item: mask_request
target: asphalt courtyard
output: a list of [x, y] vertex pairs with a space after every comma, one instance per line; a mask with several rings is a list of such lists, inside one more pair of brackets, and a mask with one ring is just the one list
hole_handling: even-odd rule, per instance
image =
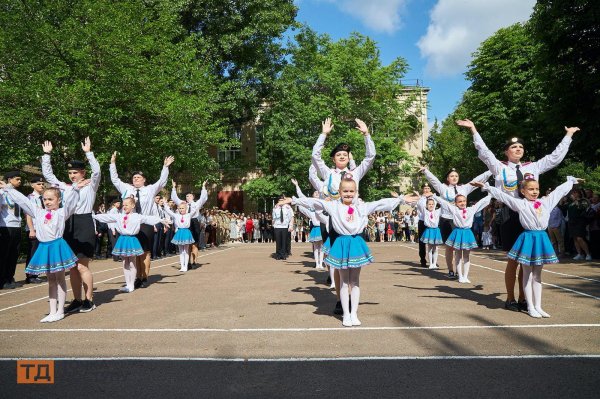
[[[371, 243], [375, 261], [361, 272], [360, 327], [343, 328], [340, 317], [331, 314], [337, 298], [325, 283], [327, 273], [314, 270], [309, 244], [293, 244], [291, 257], [285, 262], [272, 259], [273, 244], [242, 244], [228, 245], [201, 253], [201, 267], [182, 274], [178, 270], [178, 256], [153, 261], [149, 287], [129, 294], [119, 293], [123, 280], [121, 264], [110, 261], [94, 261], [91, 266], [94, 273], [96, 311], [69, 315], [58, 323], [42, 324], [38, 321], [47, 313], [47, 284], [0, 291], [0, 384], [7, 394], [34, 396], [50, 392], [39, 386], [16, 385], [16, 359], [54, 359], [57, 363], [57, 390], [60, 370], [85, 373], [90, 369], [104, 388], [126, 381], [113, 375], [121, 367], [131, 373], [131, 378], [144, 378], [148, 397], [160, 391], [149, 389], [161, 379], [181, 383], [180, 394], [201, 374], [207, 396], [304, 396], [327, 392], [332, 383], [316, 384], [323, 375], [338, 378], [350, 377], [346, 387], [357, 384], [360, 388], [334, 391], [352, 396], [397, 396], [422, 397], [437, 391], [451, 397], [477, 393], [481, 383], [487, 381], [488, 393], [509, 394], [511, 389], [499, 383], [510, 370], [524, 370], [519, 375], [524, 383], [541, 379], [533, 370], [544, 370], [544, 391], [535, 391], [546, 396], [594, 397], [600, 384], [600, 263], [564, 261], [544, 268], [543, 304], [551, 319], [534, 319], [524, 313], [505, 311], [504, 260], [502, 252], [474, 251], [469, 285], [446, 278], [445, 259], [440, 257], [441, 270], [419, 268], [416, 244], [399, 243]], [[399, 386], [395, 376], [413, 374], [412, 378]], [[277, 378], [279, 390], [264, 381]], [[23, 280], [22, 265], [16, 279]], [[129, 395], [125, 385], [119, 392]], [[480, 376], [469, 384], [470, 376]], [[372, 384], [372, 391], [361, 392]], [[342, 377], [334, 377], [343, 369]]]

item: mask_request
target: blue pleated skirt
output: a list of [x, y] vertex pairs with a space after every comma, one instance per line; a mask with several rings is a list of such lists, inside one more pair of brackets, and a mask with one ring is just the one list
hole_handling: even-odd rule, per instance
[[112, 252], [112, 254], [116, 256], [129, 257], [143, 255], [144, 251], [137, 237], [129, 235], [120, 235], [116, 242]]
[[308, 240], [310, 242], [315, 242], [322, 241], [321, 230], [320, 226], [315, 226], [311, 229]]
[[524, 265], [531, 266], [541, 266], [544, 264], [549, 264], [558, 263], [558, 259], [546, 231], [540, 230], [526, 230], [520, 234], [512, 248], [508, 253], [508, 257]]
[[323, 253], [325, 256], [329, 253], [331, 249], [330, 238], [328, 237], [323, 244], [323, 245], [321, 249]]
[[171, 242], [176, 245], [186, 245], [195, 243], [195, 241], [192, 234], [190, 229], [188, 228], [178, 228], [178, 229], [173, 238]]
[[470, 250], [479, 247], [477, 243], [471, 228], [460, 228], [456, 227], [451, 233], [448, 239], [445, 243], [445, 245], [450, 246], [456, 249], [466, 250]]
[[367, 265], [373, 261], [373, 257], [367, 245], [361, 235], [350, 236], [342, 235], [337, 237], [327, 256], [324, 260], [325, 263], [330, 266], [338, 269], [359, 268]]
[[45, 273], [52, 273], [67, 270], [75, 266], [76, 266], [78, 259], [69, 246], [63, 238], [59, 238], [55, 240], [46, 242], [40, 242], [34, 254], [25, 270], [25, 273], [37, 275]]
[[431, 227], [427, 227], [420, 240], [422, 242], [426, 244], [434, 244], [439, 245], [443, 244], [443, 242], [441, 232], [439, 228], [437, 227], [433, 228]]

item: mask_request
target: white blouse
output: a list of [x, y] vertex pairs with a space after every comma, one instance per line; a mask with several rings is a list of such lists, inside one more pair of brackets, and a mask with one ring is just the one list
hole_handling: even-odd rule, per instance
[[521, 224], [525, 230], [545, 230], [548, 226], [551, 211], [557, 205], [561, 198], [567, 195], [571, 190], [573, 185], [577, 183], [577, 179], [571, 176], [567, 176], [567, 181], [559, 186], [547, 196], [531, 201], [525, 198], [516, 198], [495, 187], [492, 187], [486, 184], [483, 189], [489, 192], [493, 197], [498, 199], [511, 209], [519, 214], [519, 219]]
[[365, 139], [366, 153], [365, 157], [359, 166], [352, 170], [349, 170], [348, 167], [343, 169], [333, 168], [329, 168], [322, 159], [321, 154], [327, 135], [322, 133], [313, 147], [312, 158], [312, 162], [318, 172], [323, 178], [323, 188], [327, 188], [328, 193], [337, 193], [341, 179], [342, 172], [351, 173], [352, 179], [356, 182], [357, 188], [361, 179], [372, 167], [376, 154], [375, 146], [370, 134], [365, 135]]
[[[80, 190], [79, 201], [76, 209], [75, 214], [90, 214], [92, 212], [101, 178], [101, 171], [100, 166], [92, 152], [87, 152], [85, 154], [89, 162], [92, 172], [90, 177], [91, 183]], [[45, 154], [42, 158], [42, 173], [47, 182], [63, 191], [72, 186], [69, 184], [59, 181], [54, 174], [51, 164], [51, 158], [49, 154]]]
[[121, 235], [125, 235], [132, 236], [138, 234], [140, 229], [141, 224], [155, 225], [163, 221], [158, 217], [141, 215], [134, 212], [127, 213], [114, 213], [96, 214], [92, 216], [95, 220], [105, 223], [113, 223], [114, 229]]
[[6, 191], [7, 195], [16, 203], [17, 203], [26, 214], [32, 217], [37, 240], [41, 242], [47, 242], [55, 240], [63, 236], [65, 227], [65, 221], [76, 211], [79, 200], [80, 189], [76, 186], [70, 186], [64, 191], [63, 200], [63, 207], [55, 210], [41, 209], [33, 204], [30, 200], [18, 191], [9, 187]]
[[477, 202], [474, 206], [460, 209], [439, 196], [433, 196], [440, 204], [443, 210], [444, 210], [448, 213], [452, 214], [452, 219], [456, 227], [461, 228], [471, 228], [473, 223], [474, 215], [491, 203], [490, 202], [493, 196], [489, 195]]
[[[500, 162], [487, 147], [478, 132], [472, 135], [476, 150], [477, 148], [479, 158], [485, 163], [494, 176], [495, 182], [495, 186], [515, 198], [519, 198], [517, 183], [516, 164], [509, 162]], [[539, 180], [539, 175], [559, 165], [567, 154], [572, 138], [566, 135], [552, 153], [535, 162], [520, 163], [519, 167], [522, 174], [529, 173], [533, 174], [535, 180]]]
[[173, 212], [167, 205], [163, 208], [165, 212], [171, 217], [176, 228], [189, 228], [191, 224], [191, 219], [193, 214], [197, 213], [198, 208], [197, 207], [198, 202], [196, 202], [191, 204], [191, 211], [183, 215], [178, 212]]
[[[197, 201], [188, 203], [188, 213], [190, 213], [192, 217], [197, 217], [202, 206], [207, 202], [208, 198], [207, 190], [202, 188], [200, 197]], [[179, 198], [174, 187], [171, 193], [171, 198], [178, 207], [184, 201]], [[192, 206], [195, 205], [195, 212], [192, 212]]]
[[[454, 202], [456, 195], [463, 195], [466, 197], [477, 188], [469, 184], [455, 185], [448, 185], [440, 182], [438, 178], [425, 168], [424, 173], [427, 179], [440, 196], [449, 202]], [[472, 179], [472, 181], [483, 182], [487, 181], [492, 175], [491, 171], [487, 171]], [[442, 208], [442, 212], [441, 217], [447, 219], [451, 219], [453, 218], [452, 214]]]
[[[436, 228], [439, 224], [439, 220], [441, 215], [441, 208], [435, 209], [437, 202], [433, 196], [429, 197], [421, 196], [416, 205], [418, 211], [421, 216], [418, 217], [423, 221], [426, 227]], [[434, 199], [434, 210], [430, 211], [426, 209], [426, 205], [429, 198]]]
[[[354, 235], [361, 234], [368, 222], [368, 215], [375, 212], [382, 211], [392, 211], [405, 201], [402, 197], [394, 198], [388, 198], [373, 202], [361, 202], [349, 206], [345, 205], [340, 201], [329, 201], [313, 198], [298, 198], [294, 197], [291, 204], [307, 207], [311, 207], [317, 210], [325, 210], [330, 216], [334, 230], [341, 235]], [[352, 215], [348, 214], [350, 208], [354, 209]]]

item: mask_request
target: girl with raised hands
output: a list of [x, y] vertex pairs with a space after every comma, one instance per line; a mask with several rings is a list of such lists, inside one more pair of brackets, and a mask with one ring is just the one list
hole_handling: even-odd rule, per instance
[[63, 207], [59, 208], [61, 200], [61, 191], [54, 187], [45, 189], [42, 193], [44, 208], [35, 207], [29, 199], [12, 187], [0, 181], [0, 189], [28, 215], [32, 218], [39, 245], [24, 272], [34, 275], [46, 274], [48, 279], [49, 301], [49, 314], [40, 320], [42, 323], [59, 321], [64, 318], [66, 296], [67, 290], [65, 275], [65, 270], [72, 270], [77, 264], [78, 258], [63, 238], [66, 221], [75, 213], [80, 197], [80, 190], [90, 184], [91, 180], [81, 180], [64, 190], [62, 197]]
[[436, 208], [437, 203], [431, 194], [429, 197], [425, 196], [421, 196], [416, 206], [418, 211], [423, 217], [423, 221], [424, 231], [421, 235], [420, 241], [426, 245], [426, 251], [429, 261], [429, 269], [440, 269], [437, 265], [438, 253], [438, 247], [444, 243], [439, 227], [439, 222], [441, 214], [441, 208], [437, 209]]
[[[458, 195], [466, 197], [477, 188], [468, 184], [459, 184], [459, 173], [455, 168], [451, 168], [444, 177], [444, 184], [425, 167], [420, 167], [419, 171], [423, 173], [435, 191], [448, 202], [453, 203]], [[454, 227], [452, 222], [453, 216], [448, 210], [442, 209], [439, 226], [443, 241], [446, 242], [452, 232]], [[454, 247], [446, 245], [445, 255], [446, 263], [449, 271], [448, 278], [456, 278], [453, 259], [454, 257]], [[493, 175], [488, 171], [472, 179], [475, 181], [486, 181]]]
[[[357, 315], [360, 296], [359, 279], [361, 268], [371, 263], [373, 258], [369, 249], [362, 236], [362, 232], [367, 224], [369, 214], [378, 211], [391, 211], [406, 201], [412, 201], [418, 199], [413, 196], [403, 198], [394, 193], [394, 198], [388, 198], [373, 202], [360, 202], [356, 201], [358, 195], [356, 182], [351, 177], [345, 177], [337, 189], [342, 197], [337, 201], [327, 201], [316, 198], [286, 198], [280, 201], [280, 204], [288, 204], [299, 205], [325, 211], [329, 214], [334, 228], [339, 234], [324, 262], [329, 265], [339, 270], [341, 281], [340, 294], [343, 311], [343, 326], [355, 326], [362, 325]], [[348, 309], [351, 295], [352, 308]]]
[[128, 197], [123, 200], [121, 213], [112, 213], [96, 214], [92, 217], [98, 221], [104, 223], [111, 223], [112, 228], [119, 234], [111, 254], [116, 257], [121, 257], [123, 264], [123, 269], [125, 282], [125, 286], [120, 289], [121, 292], [128, 293], [135, 291], [135, 281], [137, 273], [136, 261], [136, 257], [142, 255], [144, 251], [137, 237], [142, 224], [153, 226], [160, 223], [167, 225], [171, 222], [156, 216], [141, 215], [135, 212], [135, 206], [136, 202], [132, 197]]
[[[299, 205], [298, 210], [308, 218], [312, 225], [308, 237], [308, 241], [312, 243], [314, 257], [316, 265], [316, 269], [320, 270], [324, 270], [323, 261], [324, 258], [322, 250], [323, 239], [321, 233], [321, 222], [315, 209], [311, 207], [307, 208]], [[306, 198], [306, 197], [300, 188], [296, 179], [290, 179], [296, 188], [296, 192], [299, 198]], [[313, 193], [313, 198], [318, 198], [318, 192]]]
[[452, 247], [455, 253], [454, 264], [458, 274], [458, 283], [470, 283], [468, 276], [470, 268], [470, 251], [478, 246], [477, 242], [471, 228], [473, 224], [474, 215], [488, 205], [493, 197], [489, 195], [480, 200], [472, 207], [467, 207], [467, 198], [463, 195], [456, 195], [454, 203], [450, 203], [445, 199], [436, 195], [434, 198], [438, 201], [445, 212], [451, 214], [453, 218], [452, 220], [455, 227], [445, 243], [446, 247]]

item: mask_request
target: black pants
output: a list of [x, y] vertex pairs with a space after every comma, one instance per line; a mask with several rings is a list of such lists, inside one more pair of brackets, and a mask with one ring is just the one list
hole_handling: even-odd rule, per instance
[[418, 226], [418, 236], [419, 250], [419, 254], [421, 266], [426, 266], [426, 259], [425, 255], [426, 251], [426, 244], [422, 242], [421, 243], [421, 238], [425, 231], [425, 225], [423, 221], [419, 219]]
[[274, 232], [276, 245], [276, 258], [287, 258], [289, 250], [288, 243], [288, 239], [289, 233], [287, 228], [274, 228]]
[[21, 237], [21, 227], [0, 227], [0, 286], [6, 283], [11, 283], [14, 279], [19, 252]]
[[165, 255], [175, 253], [175, 249], [174, 244], [170, 243], [174, 235], [174, 229], [172, 226], [168, 228], [164, 238], [164, 251]]
[[160, 223], [155, 225], [155, 227], [157, 231], [154, 235], [153, 240], [153, 244], [151, 253], [151, 257], [154, 258], [160, 257], [162, 253], [162, 250], [163, 246], [161, 245], [164, 239], [164, 229], [163, 225]]

